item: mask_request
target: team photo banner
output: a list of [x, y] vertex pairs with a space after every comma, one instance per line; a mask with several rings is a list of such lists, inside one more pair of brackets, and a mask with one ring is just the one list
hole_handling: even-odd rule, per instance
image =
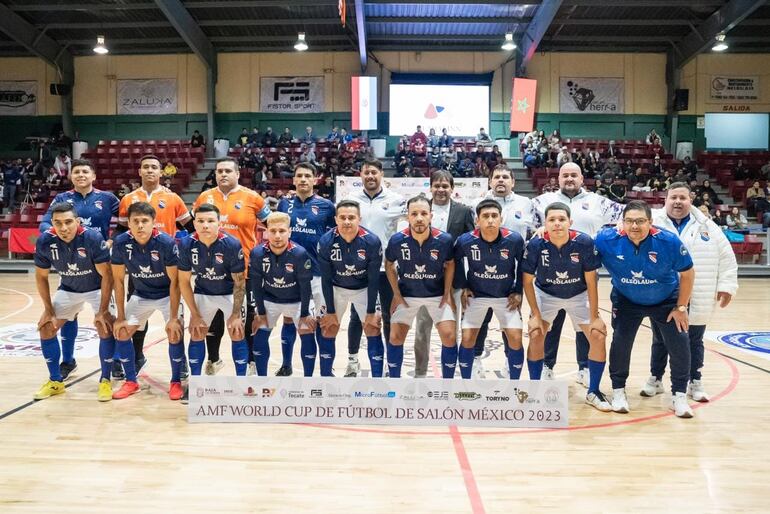
[[37, 114], [37, 81], [0, 81], [0, 115], [7, 116], [25, 116]]
[[563, 428], [568, 426], [568, 387], [566, 381], [546, 381], [405, 379], [313, 377], [263, 377], [191, 376], [189, 387], [188, 421], [192, 423], [219, 422], [264, 423], [307, 423], [361, 425], [455, 426], [522, 428]]
[[117, 114], [135, 115], [140, 114], [177, 114], [177, 79], [140, 79], [138, 80], [117, 80]]
[[759, 76], [711, 76], [709, 100], [713, 103], [720, 103], [726, 100], [753, 101], [759, 100], [760, 88], [760, 80]]
[[[455, 178], [452, 199], [470, 206], [475, 205], [488, 191], [487, 179], [475, 178]], [[428, 177], [412, 178], [405, 178], [385, 177], [383, 181], [383, 187], [395, 191], [406, 199], [422, 194], [430, 196], [430, 182]], [[354, 191], [361, 190], [363, 186], [360, 177], [338, 177], [336, 179], [336, 201], [338, 202], [346, 198]]]
[[624, 79], [618, 78], [578, 78], [560, 77], [560, 112], [565, 113], [617, 114], [624, 114]]
[[287, 113], [317, 113], [324, 112], [324, 76], [312, 76], [310, 77], [262, 77], [260, 83], [260, 112]]

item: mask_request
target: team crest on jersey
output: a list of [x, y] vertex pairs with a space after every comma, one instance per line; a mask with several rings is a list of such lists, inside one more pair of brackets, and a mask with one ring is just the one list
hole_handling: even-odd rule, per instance
[[522, 211], [515, 211], [514, 215], [516, 219], [521, 219], [522, 217]]
[[152, 260], [154, 261], [158, 261], [160, 260], [159, 253], [157, 250], [151, 250], [150, 255]]
[[430, 255], [433, 260], [438, 260], [439, 256], [439, 250], [437, 249], [431, 249], [430, 251]]
[[579, 263], [580, 261], [579, 257], [579, 253], [571, 253], [570, 256], [571, 262], [575, 263]]
[[648, 253], [649, 258], [653, 263], [657, 263], [657, 252], [652, 251]]
[[85, 248], [83, 247], [78, 247], [77, 250], [77, 252], [79, 256], [84, 258], [87, 257], [87, 253]]
[[587, 202], [583, 202], [581, 206], [583, 210], [589, 210], [589, 203]]
[[703, 241], [707, 242], [710, 240], [710, 236], [708, 231], [705, 230], [700, 233], [700, 237]]
[[311, 205], [311, 211], [314, 215], [318, 215], [319, 214], [319, 210], [317, 206], [313, 205], [312, 207]]
[[501, 249], [500, 252], [500, 257], [505, 260], [508, 260], [509, 258], [509, 250], [507, 249]]
[[366, 256], [366, 252], [365, 249], [359, 249], [357, 252], [359, 259], [364, 260], [365, 260]]
[[242, 203], [241, 201], [237, 201], [234, 206], [236, 210], [240, 210], [242, 207]]
[[385, 210], [387, 210], [389, 206], [389, 204], [387, 203], [383, 203], [382, 205], [382, 209]]
[[294, 272], [294, 267], [293, 263], [286, 263], [285, 266], [286, 271], [289, 272], [289, 273]]
[[158, 205], [160, 209], [165, 208], [165, 202], [163, 200], [159, 200]]
[[94, 202], [94, 205], [97, 209], [102, 210], [103, 208], [103, 202], [100, 200], [98, 200]]
[[224, 260], [224, 257], [222, 253], [216, 253], [215, 256], [215, 260], [217, 264], [223, 264]]

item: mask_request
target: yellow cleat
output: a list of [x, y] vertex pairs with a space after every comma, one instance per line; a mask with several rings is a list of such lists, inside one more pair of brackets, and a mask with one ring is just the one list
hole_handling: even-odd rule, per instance
[[59, 381], [54, 381], [50, 380], [42, 386], [34, 396], [34, 400], [40, 400], [48, 398], [52, 396], [61, 394], [65, 393], [65, 386], [63, 382]]
[[98, 389], [98, 401], [103, 402], [111, 401], [112, 397], [112, 392], [111, 381], [108, 379], [102, 379], [99, 384]]

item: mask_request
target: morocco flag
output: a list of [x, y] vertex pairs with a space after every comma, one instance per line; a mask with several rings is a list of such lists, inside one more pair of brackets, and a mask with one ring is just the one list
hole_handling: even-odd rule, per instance
[[519, 78], [513, 78], [513, 86], [511, 107], [510, 128], [510, 132], [528, 132], [533, 131], [537, 82], [536, 80]]
[[353, 76], [351, 79], [351, 120], [352, 130], [356, 131], [377, 129], [377, 77]]

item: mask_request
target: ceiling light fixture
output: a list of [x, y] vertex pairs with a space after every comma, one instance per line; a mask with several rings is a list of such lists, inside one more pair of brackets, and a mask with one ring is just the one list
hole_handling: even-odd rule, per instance
[[719, 52], [721, 52], [729, 48], [728, 47], [728, 46], [725, 42], [725, 34], [723, 33], [719, 33], [716, 37], [716, 39], [717, 43], [712, 47], [712, 51]]
[[305, 39], [305, 33], [303, 32], [299, 32], [298, 35], [298, 39], [295, 44], [294, 46], [295, 50], [300, 51], [306, 51], [308, 48], [308, 46]]
[[101, 35], [97, 35], [97, 43], [93, 50], [96, 53], [102, 55], [106, 54], [110, 51], [105, 45], [105, 36]]
[[507, 51], [511, 51], [517, 48], [517, 45], [514, 43], [513, 38], [513, 32], [509, 32], [505, 34], [505, 40], [501, 47], [503, 50]]

